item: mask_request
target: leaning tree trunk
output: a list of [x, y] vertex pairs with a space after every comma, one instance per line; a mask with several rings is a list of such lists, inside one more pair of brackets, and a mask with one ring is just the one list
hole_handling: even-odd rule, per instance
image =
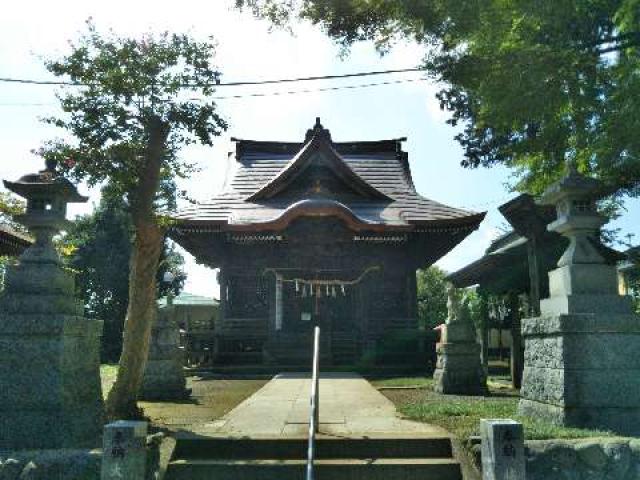
[[116, 382], [109, 393], [106, 406], [107, 416], [111, 419], [131, 419], [140, 417], [141, 413], [137, 406], [137, 399], [142, 383], [149, 347], [152, 326], [156, 316], [156, 275], [163, 244], [163, 233], [161, 227], [157, 224], [154, 212], [154, 204], [160, 181], [160, 173], [169, 127], [157, 118], [149, 127], [149, 139], [143, 165], [141, 167], [137, 187], [132, 196], [132, 216], [136, 232], [130, 265], [129, 286], [129, 300], [123, 335], [123, 345]]
[[156, 274], [162, 247], [162, 234], [158, 225], [150, 225], [142, 230], [138, 226], [131, 259], [129, 281], [129, 301], [123, 336], [123, 347], [116, 381], [108, 396], [107, 407], [108, 417], [112, 419], [130, 418], [139, 418], [140, 414], [137, 405], [137, 398], [141, 385], [149, 349], [150, 334], [152, 325], [155, 320], [156, 284]]

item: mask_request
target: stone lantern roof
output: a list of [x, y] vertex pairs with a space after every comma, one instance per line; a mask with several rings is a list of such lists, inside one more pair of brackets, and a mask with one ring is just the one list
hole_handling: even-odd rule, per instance
[[4, 184], [7, 189], [25, 198], [36, 195], [38, 196], [50, 194], [63, 197], [67, 203], [84, 203], [88, 201], [88, 197], [80, 195], [74, 185], [67, 179], [59, 175], [56, 171], [56, 161], [47, 160], [45, 169], [38, 172], [24, 175], [15, 182], [4, 180]]
[[605, 193], [604, 184], [598, 180], [584, 175], [578, 172], [574, 165], [570, 163], [567, 173], [561, 179], [550, 186], [543, 194], [539, 201], [540, 205], [553, 205], [557, 204], [559, 200], [570, 196], [576, 198], [590, 198], [594, 199], [601, 196]]

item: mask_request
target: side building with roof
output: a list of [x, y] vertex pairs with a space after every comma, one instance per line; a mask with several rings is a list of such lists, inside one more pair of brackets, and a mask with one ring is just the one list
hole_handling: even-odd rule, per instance
[[485, 215], [450, 207], [420, 196], [413, 185], [407, 154], [402, 149], [402, 139], [360, 142], [333, 142], [330, 133], [317, 121], [302, 143], [238, 140], [223, 192], [211, 199], [175, 212], [171, 237], [193, 255], [199, 263], [219, 269], [220, 309], [215, 331], [215, 364], [238, 364], [307, 365], [310, 357], [313, 326], [320, 326], [323, 365], [401, 365], [423, 367], [427, 355], [417, 317], [416, 270], [433, 264], [477, 228]]
[[0, 256], [18, 256], [34, 242], [27, 234], [17, 231], [8, 225], [4, 224], [0, 224]]
[[[540, 300], [549, 296], [549, 272], [557, 267], [558, 261], [569, 245], [569, 240], [556, 232], [547, 230], [547, 226], [556, 219], [556, 207], [540, 204], [531, 194], [521, 194], [497, 208], [512, 228], [491, 242], [483, 256], [447, 276], [447, 280], [458, 288], [475, 287], [483, 302], [480, 335], [484, 367], [488, 369], [489, 354], [497, 352], [501, 358], [503, 348], [509, 348], [513, 386], [519, 389], [524, 361], [524, 349], [521, 337], [521, 318], [531, 316], [538, 316], [540, 312]], [[593, 239], [593, 244], [608, 264], [615, 264], [624, 258], [619, 252], [603, 245], [598, 239]], [[502, 336], [503, 328], [509, 331], [505, 342]], [[497, 334], [497, 343], [495, 335], [490, 335], [492, 328]]]

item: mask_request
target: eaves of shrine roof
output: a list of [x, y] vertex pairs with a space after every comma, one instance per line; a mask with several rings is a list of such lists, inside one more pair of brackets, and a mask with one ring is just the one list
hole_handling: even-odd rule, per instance
[[25, 233], [19, 232], [8, 225], [4, 224], [0, 224], [0, 255], [18, 255], [20, 254], [33, 243], [33, 239]]
[[[359, 229], [400, 229], [411, 230], [421, 227], [431, 227], [476, 229], [485, 213], [476, 213], [448, 206], [426, 198], [417, 193], [412, 179], [406, 152], [402, 151], [402, 139], [364, 142], [332, 142], [329, 133], [318, 124], [308, 132], [304, 143], [279, 142], [266, 142], [236, 139], [236, 154], [231, 159], [222, 193], [206, 201], [182, 209], [171, 216], [182, 226], [211, 227], [217, 225], [224, 229], [259, 230], [278, 229], [288, 224], [283, 219], [293, 217], [295, 212], [311, 215], [324, 215], [341, 212], [360, 224]], [[357, 195], [347, 201], [334, 201], [309, 198], [304, 202], [294, 201], [280, 194], [303, 173], [317, 150], [322, 150], [332, 169], [341, 180], [348, 184]]]

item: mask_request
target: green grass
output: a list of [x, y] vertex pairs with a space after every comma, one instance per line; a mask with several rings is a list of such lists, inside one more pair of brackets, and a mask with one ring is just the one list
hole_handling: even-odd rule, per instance
[[[378, 388], [383, 387], [382, 393], [395, 403], [399, 412], [408, 419], [429, 423], [442, 427], [464, 442], [470, 435], [479, 435], [479, 426], [481, 418], [510, 418], [523, 423], [526, 439], [532, 440], [551, 439], [570, 439], [613, 436], [613, 433], [594, 430], [560, 427], [526, 417], [517, 416], [518, 393], [506, 386], [503, 379], [492, 379], [488, 382], [490, 395], [483, 397], [444, 395], [433, 392], [431, 379], [423, 377], [402, 378], [371, 382]], [[405, 386], [408, 385], [419, 385], [426, 388], [407, 390], [385, 390], [384, 386]]]
[[530, 440], [555, 439], [570, 439], [607, 436], [612, 436], [611, 433], [594, 430], [560, 427], [517, 415], [518, 398], [500, 399], [493, 400], [489, 397], [483, 400], [447, 401], [443, 398], [441, 403], [432, 402], [403, 404], [399, 406], [399, 411], [408, 418], [441, 426], [459, 438], [464, 439], [470, 436], [479, 434], [479, 423], [482, 418], [510, 418], [523, 423], [525, 431], [525, 437]]
[[426, 377], [397, 377], [393, 378], [389, 378], [378, 380], [374, 380], [370, 382], [377, 388], [400, 387], [432, 388], [433, 383], [433, 379]]

